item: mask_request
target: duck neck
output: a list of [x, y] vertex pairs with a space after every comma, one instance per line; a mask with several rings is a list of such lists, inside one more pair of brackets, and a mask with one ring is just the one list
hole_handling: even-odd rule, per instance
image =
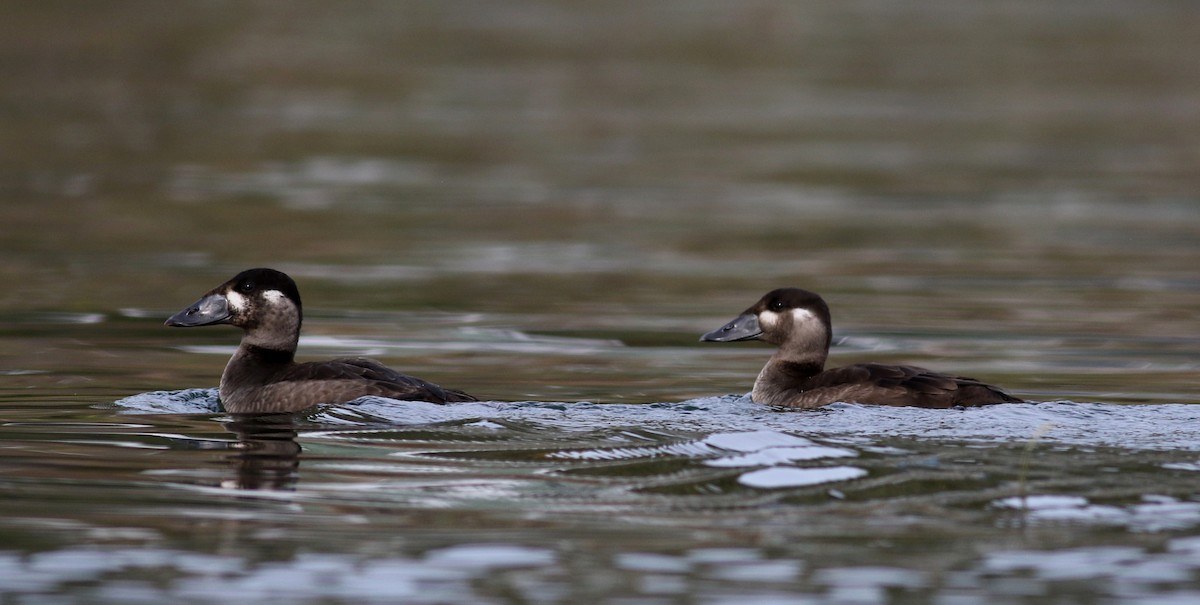
[[822, 372], [827, 355], [812, 353], [802, 355], [788, 354], [781, 348], [761, 370], [755, 382], [751, 396], [754, 402], [769, 405], [783, 405], [804, 391], [808, 379]]
[[235, 358], [240, 357], [243, 363], [266, 367], [290, 365], [294, 362], [295, 349], [275, 349], [243, 344], [239, 349]]
[[220, 398], [227, 408], [238, 400], [239, 393], [247, 387], [257, 386], [268, 383], [294, 363], [295, 348], [285, 349], [270, 348], [248, 343], [244, 340], [229, 361], [222, 374], [219, 388]]

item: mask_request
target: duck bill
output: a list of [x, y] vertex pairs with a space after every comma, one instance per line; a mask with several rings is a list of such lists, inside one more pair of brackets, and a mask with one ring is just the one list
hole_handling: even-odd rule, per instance
[[166, 320], [165, 325], [173, 327], [196, 327], [216, 324], [227, 323], [231, 316], [228, 301], [224, 295], [213, 293], [205, 296], [186, 308], [173, 315]]
[[703, 335], [700, 340], [704, 342], [729, 342], [747, 340], [756, 338], [763, 333], [756, 315], [747, 313], [739, 316], [722, 327]]

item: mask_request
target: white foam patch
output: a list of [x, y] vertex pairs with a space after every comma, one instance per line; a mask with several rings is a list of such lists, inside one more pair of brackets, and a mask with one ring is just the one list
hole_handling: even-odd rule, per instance
[[652, 553], [621, 553], [615, 556], [614, 564], [619, 568], [624, 570], [657, 573], [687, 573], [691, 568], [691, 563], [686, 559], [677, 556]]
[[704, 464], [715, 467], [740, 467], [773, 466], [798, 461], [840, 457], [856, 457], [858, 452], [847, 449], [823, 446], [808, 439], [780, 432], [765, 430], [715, 433], [705, 438], [702, 443], [711, 447], [737, 452], [740, 454], [708, 460]]
[[426, 561], [459, 569], [533, 567], [540, 567], [555, 564], [556, 554], [552, 550], [544, 548], [505, 544], [460, 544], [432, 551], [426, 554]]
[[1169, 463], [1161, 464], [1162, 468], [1173, 470], [1200, 471], [1200, 461], [1193, 463], [1189, 462]]
[[1101, 546], [1053, 551], [1022, 550], [991, 553], [985, 556], [982, 569], [994, 573], [1007, 573], [1022, 570], [1028, 570], [1038, 577], [1049, 580], [1062, 581], [1072, 580], [1077, 581], [1119, 576], [1123, 570], [1134, 566], [1144, 558], [1144, 551], [1138, 547], [1120, 546]]
[[1190, 528], [1200, 524], [1200, 503], [1179, 500], [1169, 496], [1148, 494], [1143, 496], [1143, 502], [1129, 507], [1095, 504], [1083, 497], [1060, 495], [1037, 495], [1025, 497], [1010, 497], [991, 502], [994, 508], [1020, 510], [1029, 521], [1052, 522], [1076, 522], [1093, 524], [1125, 526], [1135, 530], [1152, 532]]
[[743, 474], [738, 479], [739, 483], [749, 487], [767, 489], [816, 485], [823, 483], [844, 481], [858, 478], [868, 475], [867, 471], [856, 467], [844, 466], [817, 468], [773, 467]]
[[997, 500], [992, 502], [992, 507], [1027, 510], [1043, 510], [1086, 507], [1090, 502], [1085, 498], [1076, 496], [1054, 495], [1034, 495], [1025, 497], [1011, 497]]
[[772, 447], [800, 447], [817, 445], [812, 441], [804, 438], [769, 430], [715, 433], [704, 439], [705, 444], [723, 449], [741, 452], [753, 452]]
[[799, 447], [772, 447], [760, 451], [706, 461], [706, 465], [716, 467], [738, 467], [771, 466], [797, 461], [814, 460], [826, 458], [851, 457], [856, 457], [858, 453], [846, 449], [814, 445]]

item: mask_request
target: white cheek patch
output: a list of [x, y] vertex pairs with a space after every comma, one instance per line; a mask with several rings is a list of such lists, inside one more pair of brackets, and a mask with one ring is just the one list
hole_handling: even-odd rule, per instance
[[235, 291], [229, 291], [224, 295], [228, 302], [229, 308], [235, 311], [243, 311], [246, 307], [246, 300], [244, 296]]
[[761, 312], [758, 316], [758, 321], [761, 328], [768, 329], [775, 327], [780, 322], [780, 315], [770, 310]]
[[268, 301], [272, 303], [277, 303], [282, 300], [286, 299], [286, 297], [281, 291], [275, 290], [269, 290], [262, 293], [262, 296]]

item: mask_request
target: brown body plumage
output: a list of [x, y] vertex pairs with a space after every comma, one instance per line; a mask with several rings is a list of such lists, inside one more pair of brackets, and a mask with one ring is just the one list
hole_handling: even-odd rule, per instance
[[783, 407], [814, 408], [837, 402], [851, 402], [880, 405], [940, 408], [1023, 402], [998, 388], [971, 378], [948, 375], [913, 366], [869, 363], [824, 370], [832, 335], [830, 313], [824, 300], [816, 293], [796, 288], [773, 290], [728, 324], [703, 336], [702, 341], [721, 342], [756, 339], [778, 345], [778, 349], [757, 377], [751, 395], [755, 402]]
[[265, 413], [298, 411], [320, 403], [337, 404], [368, 396], [439, 403], [475, 401], [470, 395], [402, 374], [372, 360], [360, 358], [301, 363], [294, 362], [302, 320], [302, 309], [298, 290], [293, 280], [285, 274], [269, 269], [252, 269], [241, 273], [208, 293], [197, 302], [168, 319], [165, 325], [181, 327], [228, 324], [240, 327], [244, 332], [240, 345], [222, 373], [219, 390], [222, 406], [230, 413]]

